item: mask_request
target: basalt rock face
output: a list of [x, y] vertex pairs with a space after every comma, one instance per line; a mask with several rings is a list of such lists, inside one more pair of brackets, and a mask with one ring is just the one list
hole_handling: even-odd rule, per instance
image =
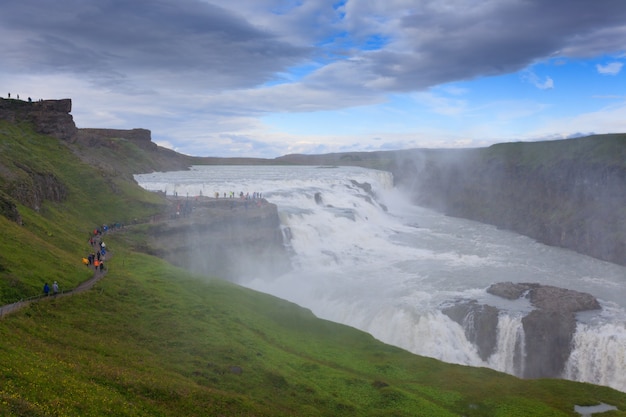
[[13, 166], [7, 167], [0, 165], [0, 204], [2, 207], [0, 213], [10, 220], [14, 221], [21, 225], [22, 221], [16, 203], [19, 203], [32, 209], [38, 211], [41, 207], [44, 201], [61, 202], [65, 201], [68, 193], [67, 188], [52, 172], [43, 169], [39, 169], [15, 162]]
[[26, 167], [22, 167], [23, 172], [27, 174], [9, 185], [8, 193], [21, 203], [37, 211], [45, 200], [60, 202], [64, 201], [67, 197], [67, 187], [53, 174], [49, 172], [42, 172], [34, 171]]
[[0, 99], [0, 119], [15, 123], [25, 122], [30, 123], [34, 126], [35, 131], [42, 134], [56, 137], [63, 140], [70, 140], [78, 132], [71, 113], [72, 103], [70, 99], [34, 101], [36, 102], [7, 99]]
[[14, 222], [22, 226], [22, 219], [20, 214], [14, 201], [8, 196], [4, 192], [0, 191], [0, 215], [4, 216], [9, 220]]
[[236, 281], [243, 277], [254, 277], [262, 275], [277, 275], [290, 269], [289, 256], [283, 244], [283, 238], [276, 206], [263, 200], [217, 199], [200, 198], [191, 200], [181, 199], [173, 199], [172, 212], [166, 218], [156, 219], [149, 229], [148, 247], [140, 249], [158, 256], [176, 265], [201, 274]]
[[[571, 352], [573, 335], [576, 329], [576, 312], [601, 309], [597, 300], [589, 294], [561, 288], [533, 283], [518, 283], [504, 282], [491, 285], [486, 292], [510, 300], [527, 298], [534, 309], [522, 318], [523, 342], [523, 350], [519, 339], [515, 354], [515, 368], [519, 376], [526, 378], [560, 377]], [[475, 344], [482, 359], [486, 360], [495, 352], [499, 310], [494, 307], [480, 304], [474, 300], [457, 302], [452, 306], [446, 307], [442, 311], [452, 319], [463, 326], [468, 340]]]
[[458, 217], [468, 218], [520, 233], [549, 245], [562, 247], [615, 263], [626, 265], [626, 197], [626, 135], [600, 135], [583, 138], [545, 142], [500, 144], [482, 149], [448, 150], [418, 150], [401, 154], [393, 172], [397, 183], [407, 188], [415, 203]]

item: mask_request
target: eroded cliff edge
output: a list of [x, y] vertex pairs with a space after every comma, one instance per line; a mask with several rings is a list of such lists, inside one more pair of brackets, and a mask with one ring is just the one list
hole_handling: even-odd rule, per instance
[[397, 182], [408, 189], [414, 202], [450, 215], [479, 221], [531, 237], [542, 243], [565, 248], [618, 264], [626, 265], [626, 134], [614, 135], [601, 135], [575, 139], [529, 143], [510, 143], [494, 145], [488, 148], [467, 150], [425, 150], [409, 152], [398, 158], [393, 170]]
[[173, 264], [203, 275], [224, 278], [235, 282], [244, 277], [276, 276], [290, 269], [289, 257], [284, 244], [277, 207], [264, 199], [244, 200], [236, 198], [222, 198], [218, 199], [203, 197], [185, 198], [169, 197], [170, 211], [144, 226], [146, 246], [138, 249], [166, 260]]

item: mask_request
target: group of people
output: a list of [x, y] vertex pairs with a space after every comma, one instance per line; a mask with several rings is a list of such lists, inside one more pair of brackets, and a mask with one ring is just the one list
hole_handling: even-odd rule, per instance
[[[59, 286], [56, 280], [53, 284], [52, 287], [52, 293], [55, 297], [59, 292]], [[45, 296], [51, 295], [50, 294], [51, 289], [48, 283], [47, 282], [44, 284], [43, 291]]]
[[[253, 192], [252, 195], [248, 192], [244, 194], [242, 190], [239, 194], [239, 198], [242, 199], [248, 200], [253, 199], [261, 199], [263, 195], [259, 192]], [[235, 192], [231, 190], [229, 194], [226, 193], [228, 192], [223, 192], [223, 198], [235, 198]], [[214, 194], [214, 198], [218, 199], [220, 198], [220, 194], [217, 190]], [[202, 196], [202, 191], [200, 191], [200, 196]]]
[[[89, 239], [89, 243], [92, 248], [91, 253], [86, 257], [82, 257], [82, 263], [90, 268], [93, 265], [95, 272], [103, 272], [105, 268], [104, 261], [107, 250], [106, 245], [102, 239], [102, 234], [110, 229], [107, 225], [103, 225], [102, 228], [98, 228], [94, 229]], [[47, 296], [51, 294], [56, 296], [59, 292], [59, 286], [57, 281], [54, 281], [52, 287], [46, 282], [43, 288], [44, 295]]]
[[[27, 97], [29, 98], [27, 99], [29, 103], [32, 103], [33, 101], [31, 97]], [[11, 94], [9, 91], [8, 96], [9, 100], [11, 98]], [[20, 100], [20, 97], [18, 93], [16, 99], [19, 100]], [[41, 102], [44, 100], [42, 99], [37, 100], [40, 102]]]
[[89, 242], [91, 246], [96, 251], [92, 251], [87, 257], [82, 260], [84, 265], [89, 266], [93, 265], [96, 271], [102, 272], [104, 269], [104, 264], [105, 256], [107, 252], [106, 245], [102, 239], [102, 234], [108, 231], [109, 229], [107, 225], [103, 225], [101, 229], [97, 228], [93, 230], [93, 236], [90, 237]]

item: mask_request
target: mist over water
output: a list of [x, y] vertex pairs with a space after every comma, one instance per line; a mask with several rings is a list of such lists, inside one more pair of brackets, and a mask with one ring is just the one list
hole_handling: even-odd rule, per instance
[[[626, 299], [625, 295], [626, 268], [562, 249], [546, 246], [520, 235], [475, 222], [451, 217], [411, 205], [403, 191], [394, 188], [390, 173], [353, 167], [221, 166], [199, 166], [187, 171], [137, 175], [136, 180], [146, 189], [189, 196], [257, 192], [278, 207], [286, 244], [291, 254], [292, 271], [281, 276], [241, 276], [237, 281], [242, 285], [286, 299], [310, 309], [319, 317], [356, 327], [383, 341], [422, 355], [453, 363], [487, 367], [520, 376], [522, 364], [515, 361], [516, 351], [524, 348], [521, 317], [533, 308], [526, 300], [509, 301], [486, 293], [487, 286], [497, 282], [534, 282], [590, 293], [602, 304], [602, 311], [580, 313], [572, 351], [563, 378], [610, 386], [626, 393]], [[441, 308], [460, 299], [477, 301], [500, 308], [496, 352], [483, 362], [475, 347], [467, 340], [463, 328], [441, 312]], [[369, 193], [366, 183], [373, 187]]]

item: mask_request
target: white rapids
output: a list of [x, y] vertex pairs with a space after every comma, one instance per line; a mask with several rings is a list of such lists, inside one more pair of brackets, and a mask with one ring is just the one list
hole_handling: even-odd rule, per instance
[[[490, 367], [496, 370], [518, 375], [519, 371], [513, 361], [515, 348], [523, 345], [522, 315], [532, 308], [526, 301], [508, 301], [486, 294], [486, 287], [495, 282], [535, 282], [589, 293], [601, 301], [602, 311], [580, 314], [572, 351], [562, 378], [609, 386], [626, 393], [626, 268], [563, 249], [543, 245], [523, 236], [480, 223], [450, 217], [410, 204], [405, 193], [394, 187], [391, 173], [355, 167], [248, 166], [194, 166], [191, 170], [137, 175], [136, 180], [145, 189], [186, 196], [258, 193], [277, 206], [294, 270], [282, 276], [244, 276], [237, 280], [242, 285], [286, 299], [310, 309], [319, 317], [352, 326], [368, 332], [383, 342], [395, 345], [417, 354], [459, 364]], [[440, 311], [441, 306], [455, 299], [474, 299], [501, 309], [498, 327], [497, 350], [486, 362], [480, 359], [475, 346], [466, 339], [463, 329]], [[372, 185], [371, 193], [367, 193], [365, 183]]]

